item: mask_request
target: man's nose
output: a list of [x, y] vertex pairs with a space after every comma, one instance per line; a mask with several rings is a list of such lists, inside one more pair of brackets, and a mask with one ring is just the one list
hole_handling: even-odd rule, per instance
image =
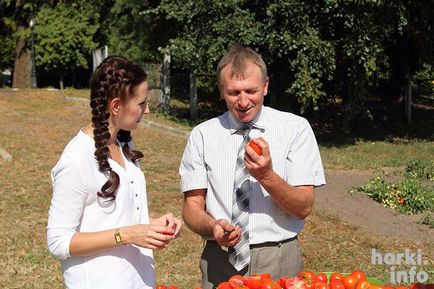
[[241, 91], [239, 95], [238, 100], [239, 106], [244, 108], [248, 106], [249, 102], [248, 96], [245, 92]]

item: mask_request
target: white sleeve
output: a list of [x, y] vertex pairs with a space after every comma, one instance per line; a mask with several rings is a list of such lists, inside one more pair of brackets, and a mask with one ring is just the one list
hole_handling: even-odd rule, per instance
[[287, 167], [288, 183], [293, 186], [308, 185], [320, 186], [325, 184], [325, 180], [322, 162], [321, 159], [317, 142], [312, 129], [310, 125], [306, 119], [303, 119], [300, 123], [297, 133], [292, 144], [291, 144], [289, 153], [287, 157]]
[[197, 189], [207, 188], [208, 184], [206, 166], [204, 160], [204, 149], [203, 138], [201, 133], [199, 129], [194, 128], [191, 133], [183, 154], [179, 170], [180, 178], [180, 184], [181, 192], [185, 192], [190, 190]]
[[79, 163], [72, 156], [66, 157], [62, 157], [52, 170], [51, 174], [53, 189], [53, 194], [48, 216], [47, 233], [47, 242], [49, 251], [58, 259], [65, 259], [70, 257], [69, 248], [72, 237], [79, 227], [87, 196], [84, 177]]

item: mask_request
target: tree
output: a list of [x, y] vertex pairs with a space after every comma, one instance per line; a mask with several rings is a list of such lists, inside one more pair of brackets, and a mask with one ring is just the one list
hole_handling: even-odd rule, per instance
[[0, 50], [0, 59], [1, 63], [0, 67], [13, 67], [13, 87], [21, 88], [30, 87], [31, 85], [31, 60], [28, 39], [28, 33], [29, 21], [31, 17], [37, 10], [44, 1], [40, 0], [25, 1], [21, 0], [14, 1], [6, 0], [0, 0], [0, 11], [2, 16], [2, 20], [0, 23], [1, 39], [2, 46]]
[[[370, 115], [365, 104], [381, 81], [393, 79], [397, 75], [403, 75], [403, 71], [410, 75], [428, 61], [432, 63], [433, 48], [434, 6], [433, 1], [333, 0], [307, 0], [303, 1], [287, 0], [248, 1], [244, 0], [217, 1], [201, 0], [192, 1], [162, 0], [157, 11], [176, 23], [180, 30], [169, 42], [164, 51], [171, 53], [175, 63], [203, 74], [213, 74], [218, 60], [229, 44], [236, 42], [254, 47], [261, 53], [268, 65], [271, 77], [270, 92], [272, 105], [287, 110], [298, 110], [302, 112], [310, 108], [317, 109], [339, 95], [343, 102], [344, 114], [348, 121], [361, 115]], [[399, 90], [403, 83], [399, 81], [395, 85]]]
[[49, 7], [42, 8], [37, 15], [38, 24], [35, 28], [36, 40], [36, 59], [39, 68], [48, 71], [54, 71], [59, 78], [60, 88], [63, 89], [63, 83], [65, 74], [79, 68], [87, 68], [92, 49], [96, 48], [97, 44], [93, 41], [93, 37], [98, 27], [97, 21], [99, 16], [90, 10], [80, 8], [79, 5], [73, 4], [60, 3], [53, 8]]

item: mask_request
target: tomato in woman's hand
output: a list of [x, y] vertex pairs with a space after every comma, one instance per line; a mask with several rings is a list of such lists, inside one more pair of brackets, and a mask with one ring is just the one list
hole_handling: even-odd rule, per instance
[[166, 289], [168, 288], [164, 285], [158, 284], [156, 287], [156, 289]]
[[243, 285], [244, 283], [245, 278], [243, 276], [239, 275], [235, 275], [231, 277], [230, 278], [228, 281], [233, 287], [236, 287], [238, 285]]
[[257, 154], [261, 156], [262, 154], [262, 149], [252, 140], [250, 140], [249, 145]]

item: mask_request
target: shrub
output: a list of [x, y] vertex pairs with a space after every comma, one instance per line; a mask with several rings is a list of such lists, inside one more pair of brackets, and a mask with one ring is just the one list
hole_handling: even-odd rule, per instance
[[389, 183], [385, 181], [384, 177], [378, 176], [363, 186], [353, 188], [351, 192], [361, 192], [365, 193], [374, 200], [382, 204], [383, 206], [391, 208], [400, 213], [411, 214], [416, 214], [430, 211], [434, 212], [434, 185], [423, 185], [421, 179], [428, 179], [433, 180], [434, 164], [432, 161], [415, 160], [410, 162], [407, 166], [402, 179], [395, 182]]

